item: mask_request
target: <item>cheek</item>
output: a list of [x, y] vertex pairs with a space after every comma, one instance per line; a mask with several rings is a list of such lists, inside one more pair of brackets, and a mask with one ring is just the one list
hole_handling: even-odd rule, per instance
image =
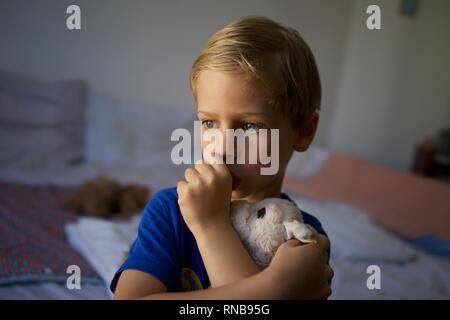
[[[252, 165], [259, 165], [258, 168], [269, 160], [266, 158], [273, 158], [272, 150], [277, 153], [280, 151], [272, 144], [272, 140], [270, 134], [261, 134], [251, 134], [245, 138], [245, 143], [236, 146], [237, 154], [241, 154], [245, 155], [245, 164]], [[278, 141], [274, 141], [274, 143], [279, 144]]]
[[286, 166], [294, 151], [295, 136], [295, 132], [294, 132], [290, 130], [280, 130], [279, 147], [279, 157], [280, 167], [282, 167]]
[[203, 155], [205, 155], [205, 153], [208, 149], [209, 148], [213, 146], [210, 144], [214, 143], [211, 141], [207, 141], [204, 136], [202, 131], [201, 142], [201, 147]]
[[203, 157], [206, 161], [211, 163], [213, 162], [220, 161], [216, 158], [217, 156], [221, 157], [224, 153], [224, 144], [222, 132], [216, 129], [202, 130], [201, 141], [201, 145]]
[[234, 153], [235, 158], [229, 163], [230, 167], [235, 167], [237, 175], [253, 176], [260, 173], [260, 167], [270, 167], [273, 161], [278, 161], [280, 170], [286, 165], [292, 153], [292, 147], [291, 143], [292, 137], [281, 130], [278, 132], [278, 137], [274, 136], [273, 143], [270, 130], [265, 134], [253, 134], [241, 140], [227, 141], [222, 139], [222, 131], [211, 129], [205, 136], [205, 131], [202, 127], [201, 136], [201, 140], [202, 152], [205, 160], [213, 162], [216, 153], [220, 155], [226, 154], [226, 148], [229, 147], [230, 149], [228, 153]]
[[249, 187], [252, 188], [261, 184], [260, 165], [253, 165], [245, 164], [243, 165], [236, 165], [234, 166], [234, 170], [230, 168], [232, 170], [238, 175], [241, 180], [241, 184], [247, 188]]

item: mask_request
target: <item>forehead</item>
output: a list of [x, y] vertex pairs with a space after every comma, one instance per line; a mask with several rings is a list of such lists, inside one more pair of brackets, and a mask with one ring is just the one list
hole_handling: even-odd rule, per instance
[[198, 111], [210, 112], [219, 114], [228, 113], [253, 113], [272, 114], [274, 109], [268, 104], [266, 97], [260, 85], [259, 85], [245, 74], [229, 73], [212, 70], [206, 70], [202, 72], [197, 80], [196, 89], [196, 95]]

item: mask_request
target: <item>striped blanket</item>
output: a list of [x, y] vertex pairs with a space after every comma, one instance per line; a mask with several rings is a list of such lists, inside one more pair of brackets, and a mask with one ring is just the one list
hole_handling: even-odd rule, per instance
[[23, 283], [32, 283], [46, 281], [65, 283], [72, 273], [67, 273], [68, 266], [77, 265], [81, 272], [81, 283], [103, 284], [100, 276], [78, 252], [70, 246], [66, 238], [64, 228], [65, 223], [78, 220], [78, 215], [66, 206], [66, 199], [73, 189], [65, 187], [57, 187], [49, 185], [35, 186], [0, 182], [0, 285]]

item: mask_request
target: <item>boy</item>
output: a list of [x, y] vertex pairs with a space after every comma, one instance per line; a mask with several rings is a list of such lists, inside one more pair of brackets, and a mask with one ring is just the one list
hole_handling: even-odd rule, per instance
[[[261, 271], [250, 257], [232, 226], [229, 215], [230, 201], [238, 199], [256, 202], [269, 197], [290, 199], [281, 192], [285, 169], [294, 151], [305, 151], [313, 139], [317, 126], [321, 95], [320, 79], [312, 52], [297, 32], [263, 17], [248, 16], [233, 22], [213, 35], [192, 67], [190, 83], [197, 105], [198, 116], [202, 123], [202, 135], [213, 128], [224, 134], [226, 129], [242, 129], [247, 133], [259, 136], [259, 129], [279, 130], [279, 161], [277, 174], [260, 175], [261, 163], [251, 164], [237, 164], [226, 161], [228, 149], [214, 149], [214, 158], [225, 161], [199, 161], [185, 172], [185, 181], [180, 181], [175, 188], [162, 190], [155, 194], [145, 209], [136, 240], [131, 247], [127, 259], [117, 272], [111, 284], [115, 299], [247, 299], [325, 299], [331, 294], [330, 283], [334, 271], [328, 266], [329, 242], [318, 220], [303, 211], [304, 221], [312, 226], [320, 233], [317, 244], [302, 244], [296, 240], [289, 240], [279, 247], [270, 265]], [[202, 152], [210, 145], [208, 141], [202, 140]], [[224, 138], [223, 146], [228, 145]]]

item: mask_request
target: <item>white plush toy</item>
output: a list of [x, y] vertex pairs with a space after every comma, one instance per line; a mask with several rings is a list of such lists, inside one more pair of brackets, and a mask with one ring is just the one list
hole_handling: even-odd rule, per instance
[[251, 256], [259, 267], [264, 268], [269, 265], [279, 246], [284, 242], [290, 239], [295, 238], [305, 243], [312, 242], [316, 242], [317, 231], [311, 226], [303, 222], [303, 217], [301, 211], [289, 200], [277, 198], [268, 198], [256, 203], [249, 203], [243, 200], [236, 200], [231, 203], [231, 221], [241, 240]]

